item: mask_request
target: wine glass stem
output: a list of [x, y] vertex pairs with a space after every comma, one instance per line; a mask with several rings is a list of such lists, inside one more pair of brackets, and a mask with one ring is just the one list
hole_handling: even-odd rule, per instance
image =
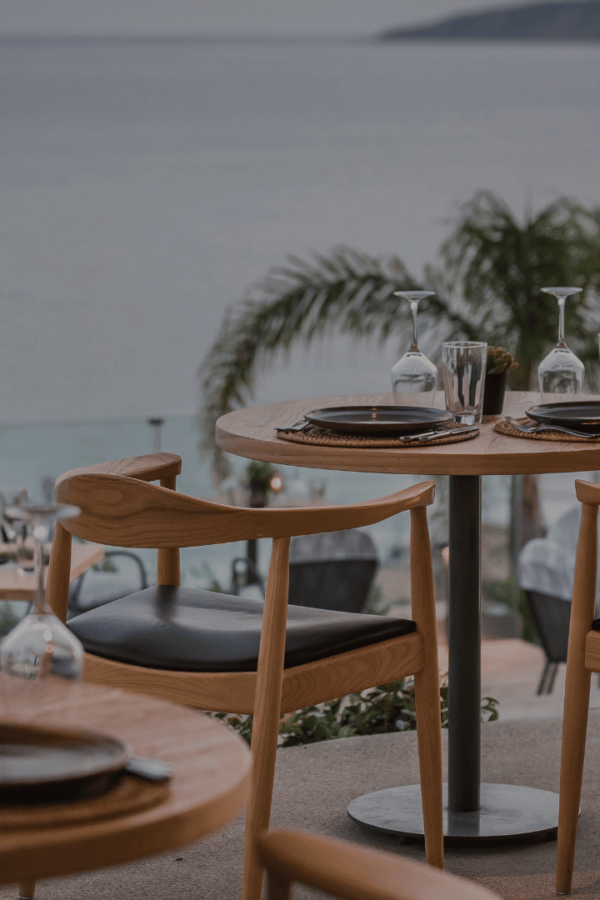
[[564, 338], [565, 326], [564, 319], [566, 298], [558, 298], [559, 312], [558, 344], [561, 347], [565, 346], [565, 336]]
[[35, 534], [35, 526], [34, 528], [34, 566], [36, 577], [36, 595], [32, 612], [34, 614], [41, 615], [51, 613], [52, 611], [46, 601], [44, 578], [43, 553], [43, 546], [42, 542]]
[[418, 334], [417, 317], [419, 301], [411, 299], [410, 304], [412, 315], [412, 337], [410, 350], [418, 352], [419, 351], [418, 344]]

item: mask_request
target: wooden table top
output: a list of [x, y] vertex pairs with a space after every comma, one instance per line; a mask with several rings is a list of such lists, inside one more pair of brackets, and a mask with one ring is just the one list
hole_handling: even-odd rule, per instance
[[[0, 600], [25, 600], [32, 601], [35, 597], [37, 587], [35, 573], [20, 574], [16, 568], [7, 568], [3, 565], [0, 569]], [[94, 565], [102, 560], [105, 554], [105, 547], [100, 544], [91, 543], [79, 544], [73, 541], [71, 560], [70, 581], [74, 580]], [[0, 552], [4, 549], [15, 549], [10, 545], [0, 544]]]
[[[245, 742], [222, 723], [197, 711], [150, 698], [94, 685], [82, 684], [77, 707], [77, 726], [105, 733], [131, 744], [134, 754], [166, 761], [174, 767], [169, 797], [164, 803], [142, 812], [76, 825], [56, 825], [36, 830], [0, 831], [0, 884], [7, 884], [69, 874], [127, 862], [183, 846], [219, 828], [234, 817], [246, 802], [249, 788], [250, 752]], [[40, 724], [65, 726], [64, 718], [58, 722], [51, 709], [37, 719]]]
[[[216, 442], [221, 449], [239, 456], [294, 466], [353, 471], [409, 474], [484, 475], [573, 472], [600, 470], [600, 441], [585, 443], [535, 440], [505, 436], [494, 431], [494, 424], [501, 417], [487, 417], [475, 439], [458, 443], [426, 447], [403, 447], [378, 449], [319, 446], [295, 443], [278, 438], [274, 428], [297, 421], [305, 413], [318, 408], [350, 405], [391, 404], [391, 394], [363, 394], [284, 401], [238, 410], [220, 417], [216, 426]], [[507, 392], [504, 408], [504, 415], [522, 416], [528, 408], [539, 403], [539, 392]], [[443, 393], [438, 392], [439, 404], [443, 403]]]

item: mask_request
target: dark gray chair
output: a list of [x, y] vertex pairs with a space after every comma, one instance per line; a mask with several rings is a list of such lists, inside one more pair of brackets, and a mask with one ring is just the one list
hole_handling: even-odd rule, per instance
[[546, 655], [546, 659], [536, 694], [552, 694], [555, 679], [559, 664], [566, 662], [571, 610], [571, 603], [559, 597], [529, 590], [525, 590], [525, 595], [528, 608], [537, 636]]
[[72, 582], [69, 588], [67, 618], [70, 619], [84, 612], [99, 607], [137, 591], [145, 590], [149, 585], [146, 569], [142, 560], [138, 555], [132, 552], [123, 550], [106, 551], [104, 559], [126, 558], [132, 560], [134, 564], [134, 577], [125, 575], [117, 569], [110, 576], [96, 583], [91, 576], [87, 577], [89, 573], [102, 568], [102, 563], [84, 573]]
[[[364, 611], [379, 562], [374, 542], [368, 533], [358, 528], [335, 532], [293, 537], [290, 544], [289, 577], [289, 603], [293, 605], [347, 612], [359, 613]], [[231, 593], [238, 594], [249, 581], [261, 589], [264, 597], [264, 586], [249, 559], [238, 557], [231, 562]]]

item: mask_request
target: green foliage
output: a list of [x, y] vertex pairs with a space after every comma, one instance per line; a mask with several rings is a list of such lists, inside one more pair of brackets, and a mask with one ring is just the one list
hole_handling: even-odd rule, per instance
[[253, 484], [261, 487], [266, 493], [270, 488], [270, 483], [277, 470], [270, 462], [264, 461], [251, 460], [245, 470], [245, 479], [247, 484]]
[[[409, 679], [400, 679], [364, 692], [311, 707], [281, 717], [279, 731], [279, 747], [288, 747], [359, 735], [368, 735], [416, 730], [414, 682]], [[243, 716], [224, 713], [211, 713], [228, 724], [250, 744], [252, 731], [252, 716]], [[485, 696], [482, 700], [482, 721], [494, 721], [498, 719], [498, 700]], [[448, 726], [448, 688], [445, 678], [440, 687], [441, 715], [442, 728]]]
[[488, 346], [487, 355], [487, 359], [486, 376], [489, 375], [509, 373], [515, 370], [520, 365], [515, 360], [513, 354], [508, 351], [503, 347], [498, 347]]
[[521, 225], [504, 201], [488, 191], [480, 191], [459, 207], [457, 215], [451, 222], [453, 231], [440, 248], [442, 271], [426, 270], [429, 282], [436, 285], [442, 296], [456, 297], [463, 309], [468, 309], [469, 326], [464, 332], [464, 338], [510, 345], [521, 365], [513, 382], [515, 389], [530, 389], [536, 365], [556, 342], [558, 319], [557, 303], [540, 292], [542, 287], [555, 284], [580, 286], [584, 292], [566, 308], [566, 329], [570, 346], [585, 363], [597, 363], [597, 338], [600, 322], [598, 304], [592, 293], [600, 284], [600, 208], [587, 208], [567, 197], [559, 198], [535, 214], [528, 209]]

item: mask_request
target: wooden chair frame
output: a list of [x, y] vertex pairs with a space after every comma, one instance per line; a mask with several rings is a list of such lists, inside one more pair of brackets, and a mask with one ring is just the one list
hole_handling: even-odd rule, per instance
[[258, 837], [258, 855], [267, 872], [268, 886], [268, 900], [290, 900], [292, 883], [298, 882], [345, 900], [453, 900], [500, 900], [499, 896], [485, 888], [461, 878], [388, 853], [365, 848], [346, 841], [318, 836], [295, 830], [276, 830]]
[[600, 632], [590, 629], [595, 616], [598, 543], [598, 508], [600, 504], [600, 486], [576, 479], [576, 495], [582, 506], [582, 515], [577, 548], [567, 659], [562, 742], [556, 881], [558, 894], [566, 894], [571, 891], [585, 752], [591, 677], [591, 672], [600, 672]]
[[[442, 785], [439, 676], [434, 591], [426, 507], [433, 501], [435, 485], [428, 481], [385, 498], [341, 507], [258, 509], [228, 507], [176, 493], [175, 484], [182, 462], [177, 455], [162, 453], [73, 470], [57, 479], [56, 501], [80, 506], [81, 515], [56, 526], [48, 577], [48, 599], [57, 615], [65, 621], [72, 536], [121, 547], [158, 548], [158, 584], [180, 585], [179, 548], [269, 537], [273, 539], [257, 672], [209, 673], [167, 671], [127, 665], [87, 654], [85, 680], [167, 699], [200, 709], [253, 714], [253, 782], [247, 815], [243, 900], [260, 900], [263, 871], [255, 850], [256, 835], [268, 830], [280, 715], [409, 675], [414, 676], [418, 718], [418, 734], [427, 862], [442, 869], [443, 863]], [[289, 540], [294, 535], [348, 529], [372, 524], [410, 509], [412, 618], [417, 624], [417, 632], [284, 670], [287, 605]], [[159, 479], [160, 486], [147, 483]]]

